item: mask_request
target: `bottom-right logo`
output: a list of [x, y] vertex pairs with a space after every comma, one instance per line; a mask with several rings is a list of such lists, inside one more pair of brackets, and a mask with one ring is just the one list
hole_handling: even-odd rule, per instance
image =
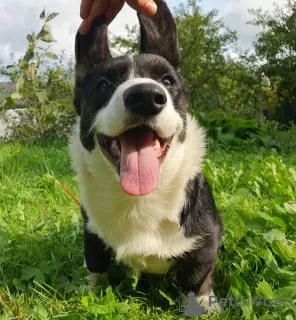
[[[180, 314], [180, 317], [189, 316], [193, 317], [200, 316], [205, 313], [209, 309], [210, 311], [213, 307], [218, 305], [222, 307], [227, 307], [232, 308], [248, 306], [266, 307], [271, 306], [280, 306], [284, 307], [295, 306], [293, 299], [286, 298], [288, 299], [281, 298], [273, 299], [258, 297], [253, 297], [249, 298], [243, 297], [235, 297], [230, 296], [227, 298], [219, 299], [215, 296], [208, 297], [208, 306], [203, 305], [199, 304], [197, 300], [194, 292], [190, 292], [188, 295], [188, 301], [187, 305], [184, 310], [184, 314]], [[181, 311], [180, 299], [178, 299], [179, 303], [179, 311]]]

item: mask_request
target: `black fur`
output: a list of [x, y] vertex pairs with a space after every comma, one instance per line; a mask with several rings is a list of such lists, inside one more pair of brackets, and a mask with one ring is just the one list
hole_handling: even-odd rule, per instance
[[212, 277], [212, 273], [214, 269], [217, 254], [221, 246], [222, 238], [222, 224], [210, 187], [202, 174], [199, 174], [188, 183], [186, 192], [187, 196], [187, 203], [182, 212], [180, 218], [180, 223], [184, 230], [185, 236], [190, 237], [197, 235], [203, 235], [203, 246], [200, 248], [187, 253], [182, 257], [176, 260], [176, 265], [175, 267], [177, 280], [181, 288], [186, 292], [194, 292], [199, 295], [208, 294], [211, 287]]
[[175, 22], [173, 17], [169, 9], [164, 1], [155, 1], [158, 7], [158, 13], [151, 17], [148, 17], [142, 14], [137, 14], [140, 22], [140, 32], [141, 36], [140, 43], [140, 53], [150, 54], [154, 54], [160, 56], [164, 58], [177, 70], [179, 69], [180, 59], [180, 55], [177, 43], [178, 43], [177, 36], [177, 30]]
[[[75, 54], [76, 58], [76, 78], [74, 98], [74, 104], [76, 112], [81, 118], [81, 140], [83, 145], [88, 151], [92, 151], [95, 146], [95, 136], [91, 130], [92, 123], [96, 112], [107, 104], [118, 85], [126, 80], [133, 66], [136, 77], [149, 78], [161, 82], [164, 76], [169, 76], [174, 84], [167, 89], [173, 99], [176, 110], [182, 118], [184, 123], [184, 129], [179, 137], [179, 141], [183, 142], [186, 137], [186, 114], [188, 107], [188, 92], [185, 90], [182, 79], [179, 74], [180, 55], [178, 49], [176, 25], [172, 16], [165, 2], [157, 0], [158, 12], [155, 16], [149, 18], [142, 14], [138, 14], [141, 29], [140, 50], [140, 55], [134, 57], [134, 66], [129, 57], [112, 58], [109, 48], [107, 32], [107, 25], [104, 17], [100, 17], [96, 18], [90, 32], [86, 35], [82, 35], [78, 32], [76, 36]], [[100, 86], [106, 82], [110, 84], [107, 90], [101, 90]], [[140, 122], [139, 118], [133, 122]]]
[[220, 217], [216, 208], [215, 202], [210, 188], [206, 180], [202, 174], [199, 174], [187, 184], [186, 195], [187, 193], [187, 203], [181, 214], [180, 218], [180, 222], [185, 231], [185, 235], [188, 237], [198, 234], [213, 234], [218, 242], [218, 246], [220, 246], [221, 236], [221, 222]]
[[81, 115], [81, 101], [82, 89], [84, 88], [85, 84], [86, 77], [81, 74], [89, 73], [94, 64], [99, 62], [101, 63], [111, 58], [108, 42], [107, 30], [108, 26], [107, 25], [104, 17], [100, 16], [95, 19], [93, 23], [92, 27], [90, 31], [87, 35], [82, 35], [78, 32], [76, 36], [75, 46], [76, 68], [76, 78], [74, 100], [74, 104], [77, 114]]
[[[155, 16], [149, 17], [139, 14], [141, 36], [140, 55], [136, 56], [132, 60], [128, 57], [112, 58], [108, 47], [107, 26], [104, 18], [100, 17], [95, 20], [92, 30], [87, 36], [83, 36], [78, 33], [76, 39], [76, 80], [74, 104], [77, 114], [81, 117], [80, 124], [80, 139], [85, 149], [92, 151], [95, 146], [95, 134], [91, 129], [95, 115], [107, 105], [118, 86], [129, 78], [132, 68], [136, 78], [148, 78], [164, 84], [163, 79], [169, 77], [170, 85], [166, 87], [173, 101], [174, 108], [180, 115], [184, 124], [184, 129], [178, 138], [183, 143], [186, 139], [186, 118], [188, 110], [188, 101], [189, 97], [179, 73], [180, 57], [177, 41], [177, 34], [175, 22], [165, 2], [160, 0], [155, 0], [159, 10]], [[218, 251], [221, 245], [222, 229], [221, 219], [215, 205], [211, 190], [203, 175], [199, 174], [195, 178], [188, 182], [185, 192], [187, 199], [185, 206], [180, 214], [180, 226], [184, 231], [185, 237], [201, 236], [203, 244], [197, 249], [185, 253], [181, 257], [174, 259], [174, 265], [171, 271], [175, 271], [177, 280], [181, 289], [185, 292], [192, 291], [199, 295], [209, 294], [212, 288], [212, 276]], [[88, 271], [95, 273], [102, 273], [107, 272], [111, 257], [111, 249], [106, 247], [102, 240], [87, 229], [87, 212], [82, 207], [82, 213], [84, 220], [84, 253]], [[133, 115], [129, 118], [130, 122], [143, 124], [145, 115]]]
[[111, 249], [106, 247], [104, 243], [96, 234], [90, 233], [87, 227], [88, 217], [85, 209], [81, 206], [81, 212], [83, 217], [84, 225], [84, 257], [87, 268], [89, 272], [102, 274], [107, 272], [110, 264], [112, 251]]
[[94, 118], [98, 111], [107, 105], [118, 85], [127, 80], [132, 64], [131, 60], [127, 57], [120, 57], [108, 60], [103, 64], [97, 63], [93, 68], [92, 73], [90, 73], [86, 79], [84, 89], [81, 90], [80, 97], [80, 103], [82, 106], [80, 114], [81, 116], [81, 132], [80, 130], [82, 144], [87, 150], [92, 151], [95, 145], [94, 142], [95, 136], [92, 131], [90, 131]]

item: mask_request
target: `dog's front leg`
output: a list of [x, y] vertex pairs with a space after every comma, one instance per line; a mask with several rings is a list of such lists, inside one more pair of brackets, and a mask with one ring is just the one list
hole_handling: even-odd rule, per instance
[[110, 264], [111, 256], [111, 249], [107, 248], [103, 241], [95, 234], [92, 233], [88, 230], [87, 225], [88, 220], [85, 209], [82, 207], [82, 213], [84, 221], [84, 264], [90, 273], [86, 278], [89, 284], [84, 290], [89, 291], [94, 288], [97, 284], [102, 283], [106, 283], [108, 280], [108, 269]]
[[[208, 312], [208, 315], [217, 309], [218, 313], [221, 309], [217, 299], [213, 292], [212, 281], [212, 277], [215, 265], [217, 253], [215, 246], [211, 247], [210, 241], [204, 241], [208, 244], [204, 247], [190, 252], [178, 259], [176, 266], [176, 277], [179, 287], [185, 293], [184, 305], [189, 305], [188, 302], [187, 295], [190, 299], [194, 295], [200, 307], [204, 307], [204, 312]], [[197, 316], [201, 314], [194, 314]]]

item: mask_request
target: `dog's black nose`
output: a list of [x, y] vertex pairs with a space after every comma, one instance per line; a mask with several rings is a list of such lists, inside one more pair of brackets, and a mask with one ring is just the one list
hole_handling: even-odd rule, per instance
[[159, 86], [155, 84], [144, 83], [142, 84], [134, 85], [125, 91], [123, 95], [125, 106], [129, 110], [134, 113], [143, 116], [148, 117], [156, 115], [162, 111], [165, 106], [167, 102], [167, 97], [165, 91]]

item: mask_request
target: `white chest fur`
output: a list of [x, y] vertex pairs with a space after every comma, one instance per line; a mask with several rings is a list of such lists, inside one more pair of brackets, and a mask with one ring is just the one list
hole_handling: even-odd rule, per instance
[[74, 167], [78, 175], [78, 179], [81, 190], [82, 201], [89, 218], [89, 230], [97, 234], [115, 251], [117, 260], [130, 264], [135, 270], [156, 273], [164, 273], [170, 265], [169, 259], [183, 254], [201, 243], [200, 239], [185, 237], [179, 223], [180, 213], [185, 203], [185, 191], [187, 182], [200, 171], [200, 165], [204, 152], [204, 143], [202, 131], [191, 118], [188, 118], [187, 138], [184, 144], [173, 141], [166, 159], [161, 168], [161, 177], [157, 189], [148, 196], [135, 198], [127, 195], [122, 191], [117, 174], [112, 166], [106, 159], [98, 146], [91, 152], [86, 151], [80, 143], [77, 126], [73, 134], [71, 144], [71, 151]]

